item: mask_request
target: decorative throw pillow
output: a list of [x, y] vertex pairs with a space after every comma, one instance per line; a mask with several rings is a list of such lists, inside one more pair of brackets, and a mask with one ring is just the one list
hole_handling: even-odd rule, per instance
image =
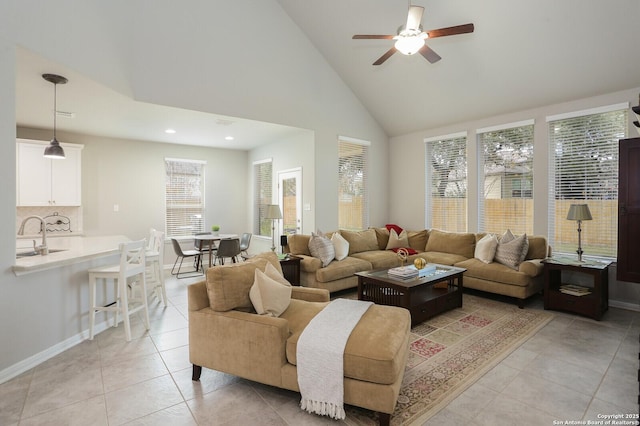
[[286, 279], [283, 275], [282, 272], [277, 270], [275, 266], [274, 266], [270, 263], [268, 263], [264, 271], [265, 275], [274, 280], [285, 286], [291, 287], [291, 285]]
[[334, 247], [335, 255], [335, 259], [339, 261], [342, 260], [348, 256], [349, 248], [349, 242], [336, 231], [331, 237], [331, 241]]
[[528, 242], [526, 234], [516, 237], [512, 234], [510, 230], [507, 230], [501, 238], [497, 247], [494, 259], [495, 261], [511, 268], [517, 270], [521, 262], [522, 254], [525, 248], [525, 244]]
[[400, 234], [403, 230], [404, 229], [395, 224], [386, 224], [385, 226], [388, 231], [395, 230], [397, 234]]
[[492, 234], [487, 234], [479, 240], [476, 244], [475, 252], [474, 257], [481, 261], [485, 263], [489, 263], [493, 262], [497, 247], [498, 247], [498, 240], [496, 235]]
[[254, 279], [254, 283], [251, 288], [249, 294], [250, 299], [257, 313], [261, 315], [266, 315], [274, 317], [279, 317], [288, 307], [290, 303], [292, 290], [290, 285], [284, 285], [280, 282], [271, 278], [265, 273], [256, 268]]
[[408, 236], [407, 232], [403, 230], [399, 235], [393, 227], [390, 231], [390, 235], [388, 243], [386, 248], [387, 250], [395, 248], [409, 247]]
[[316, 258], [320, 259], [324, 267], [328, 266], [331, 261], [335, 258], [335, 250], [332, 242], [327, 238], [319, 231], [317, 234], [313, 232], [311, 238], [309, 241], [309, 250], [312, 256]]

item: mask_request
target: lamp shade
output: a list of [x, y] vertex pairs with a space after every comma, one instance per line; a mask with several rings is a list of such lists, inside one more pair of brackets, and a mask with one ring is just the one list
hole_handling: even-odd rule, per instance
[[65, 155], [64, 151], [62, 147], [55, 138], [50, 141], [50, 143], [45, 149], [44, 153], [44, 157], [48, 158], [59, 159], [64, 159]]
[[280, 219], [282, 218], [282, 214], [279, 205], [269, 205], [268, 204], [265, 218], [268, 219]]
[[587, 204], [571, 204], [567, 217], [567, 220], [574, 220], [578, 221], [587, 220], [592, 220], [592, 216], [590, 212], [589, 208]]

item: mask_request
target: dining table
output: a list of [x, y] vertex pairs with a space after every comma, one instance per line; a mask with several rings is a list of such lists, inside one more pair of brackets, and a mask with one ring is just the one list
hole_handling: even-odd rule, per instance
[[215, 242], [223, 239], [227, 239], [238, 238], [238, 234], [221, 234], [206, 233], [202, 234], [198, 234], [193, 236], [197, 244], [198, 250], [203, 251], [203, 247], [207, 244], [209, 248], [209, 267], [212, 267], [213, 259], [213, 253]]

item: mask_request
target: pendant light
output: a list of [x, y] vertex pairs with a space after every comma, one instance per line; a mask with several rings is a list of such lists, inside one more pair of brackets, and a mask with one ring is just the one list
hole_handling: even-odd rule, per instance
[[53, 138], [45, 149], [43, 157], [55, 159], [63, 159], [66, 157], [63, 149], [56, 138], [56, 127], [57, 105], [57, 84], [66, 84], [68, 80], [63, 76], [52, 74], [43, 74], [42, 77], [47, 81], [54, 84], [54, 106], [53, 113], [54, 117]]

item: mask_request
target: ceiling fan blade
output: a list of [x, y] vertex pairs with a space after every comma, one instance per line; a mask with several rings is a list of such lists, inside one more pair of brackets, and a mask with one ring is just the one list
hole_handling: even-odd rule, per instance
[[392, 35], [355, 35], [351, 38], [354, 39], [392, 39], [395, 37]]
[[439, 55], [425, 44], [419, 51], [420, 54], [432, 64], [440, 60], [441, 58]]
[[410, 29], [419, 30], [422, 18], [424, 11], [424, 7], [411, 5], [409, 8], [407, 21], [405, 29]]
[[383, 63], [397, 51], [395, 47], [393, 47], [390, 49], [384, 54], [376, 61], [372, 64], [375, 65], [380, 65]]
[[429, 38], [433, 38], [454, 35], [474, 32], [474, 24], [470, 23], [467, 24], [449, 27], [433, 30], [427, 32]]

